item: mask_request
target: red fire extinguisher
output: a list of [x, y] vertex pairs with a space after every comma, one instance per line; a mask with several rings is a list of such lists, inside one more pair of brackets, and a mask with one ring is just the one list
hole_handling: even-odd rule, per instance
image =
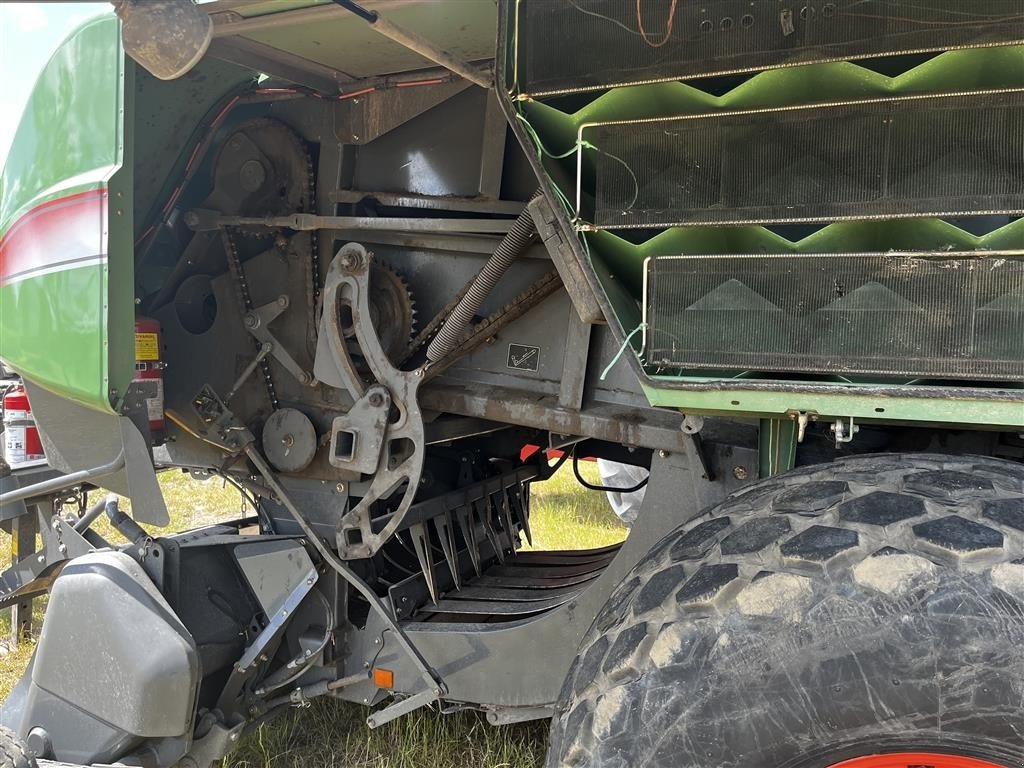
[[137, 317], [135, 323], [135, 370], [133, 381], [156, 382], [156, 394], [146, 399], [147, 416], [150, 430], [155, 443], [162, 442], [165, 427], [164, 406], [164, 391], [163, 372], [165, 365], [162, 360], [161, 341], [161, 327], [157, 320], [146, 317]]
[[23, 387], [17, 386], [7, 392], [3, 398], [4, 446], [4, 456], [7, 463], [12, 469], [31, 467], [45, 463], [46, 459], [26, 391]]

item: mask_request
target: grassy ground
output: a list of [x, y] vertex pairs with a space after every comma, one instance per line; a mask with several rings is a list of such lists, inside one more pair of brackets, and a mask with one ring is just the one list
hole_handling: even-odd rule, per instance
[[[414, 713], [373, 731], [364, 724], [368, 709], [330, 699], [317, 701], [308, 709], [283, 715], [252, 734], [224, 764], [241, 768], [307, 768], [318, 765], [352, 768], [530, 768], [542, 765], [547, 737], [547, 722], [498, 727], [489, 726], [481, 715], [470, 712], [444, 716], [431, 711]], [[534, 485], [531, 524], [535, 549], [566, 549], [600, 547], [622, 540], [627, 531], [611, 511], [603, 494], [581, 490], [568, 467], [564, 467], [549, 482]], [[167, 531], [181, 530], [240, 516], [240, 495], [216, 479], [197, 483], [181, 473], [167, 473], [160, 477], [172, 519]], [[0, 658], [0, 699], [17, 681], [33, 650], [31, 639]], [[35, 627], [40, 627], [45, 601], [36, 600]], [[9, 615], [0, 615], [0, 638], [9, 633]], [[592, 483], [597, 479], [594, 465], [583, 464], [583, 473]], [[97, 529], [112, 540], [118, 539], [115, 531], [97, 524]], [[1, 552], [7, 553], [6, 536], [0, 535]]]

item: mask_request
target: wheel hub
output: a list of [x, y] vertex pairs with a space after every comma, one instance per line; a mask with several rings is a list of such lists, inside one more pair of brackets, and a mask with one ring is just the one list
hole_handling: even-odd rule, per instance
[[954, 755], [928, 753], [904, 752], [860, 757], [834, 764], [829, 768], [1005, 768], [990, 762], [973, 758]]

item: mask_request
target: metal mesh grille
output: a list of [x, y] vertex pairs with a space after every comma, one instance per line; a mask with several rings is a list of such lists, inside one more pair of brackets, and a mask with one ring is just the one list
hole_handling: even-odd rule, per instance
[[1009, 381], [1024, 380], [1024, 258], [1015, 254], [950, 254], [919, 256], [879, 254], [661, 257], [648, 259], [645, 280], [645, 361], [652, 367], [678, 369], [716, 369]]
[[705, 0], [699, 3], [686, 0], [565, 0], [519, 0], [516, 21], [516, 85], [519, 92], [537, 96], [648, 82], [904, 52], [948, 49], [1024, 41], [1024, 8], [1019, 0], [830, 0], [794, 3], [777, 0]]
[[594, 210], [579, 213], [599, 228], [658, 227], [695, 224], [784, 223], [790, 222], [1024, 212], [1024, 92], [1011, 91], [966, 95], [875, 100], [836, 105], [716, 114], [684, 118], [584, 126], [581, 136], [593, 145], [580, 160], [582, 170], [594, 166]]

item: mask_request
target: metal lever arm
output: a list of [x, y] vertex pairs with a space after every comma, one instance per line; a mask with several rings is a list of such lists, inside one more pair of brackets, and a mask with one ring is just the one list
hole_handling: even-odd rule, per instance
[[[275, 301], [256, 308], [246, 313], [243, 318], [243, 323], [247, 331], [262, 345], [256, 361], [261, 360], [265, 355], [262, 351], [270, 344], [270, 354], [299, 382], [306, 385], [315, 386], [316, 382], [312, 374], [303, 369], [277, 340], [269, 330], [268, 325], [289, 307], [289, 298], [285, 295], [281, 295]], [[237, 388], [237, 385], [228, 396], [229, 398]]]
[[[339, 552], [346, 559], [370, 557], [394, 534], [412, 503], [422, 471], [424, 452], [423, 422], [417, 399], [423, 371], [402, 372], [392, 365], [374, 329], [369, 300], [370, 255], [361, 244], [349, 243], [342, 247], [331, 263], [325, 285], [322, 330], [326, 335], [333, 359], [353, 400], [360, 401], [368, 388], [353, 363], [341, 324], [339, 309], [344, 304], [350, 308], [355, 336], [361, 353], [375, 380], [388, 390], [397, 418], [384, 423], [381, 459], [369, 488], [356, 507], [343, 516], [337, 527], [337, 544]], [[370, 508], [375, 502], [392, 494], [404, 482], [405, 488], [401, 502], [383, 531], [374, 532], [370, 520]]]

